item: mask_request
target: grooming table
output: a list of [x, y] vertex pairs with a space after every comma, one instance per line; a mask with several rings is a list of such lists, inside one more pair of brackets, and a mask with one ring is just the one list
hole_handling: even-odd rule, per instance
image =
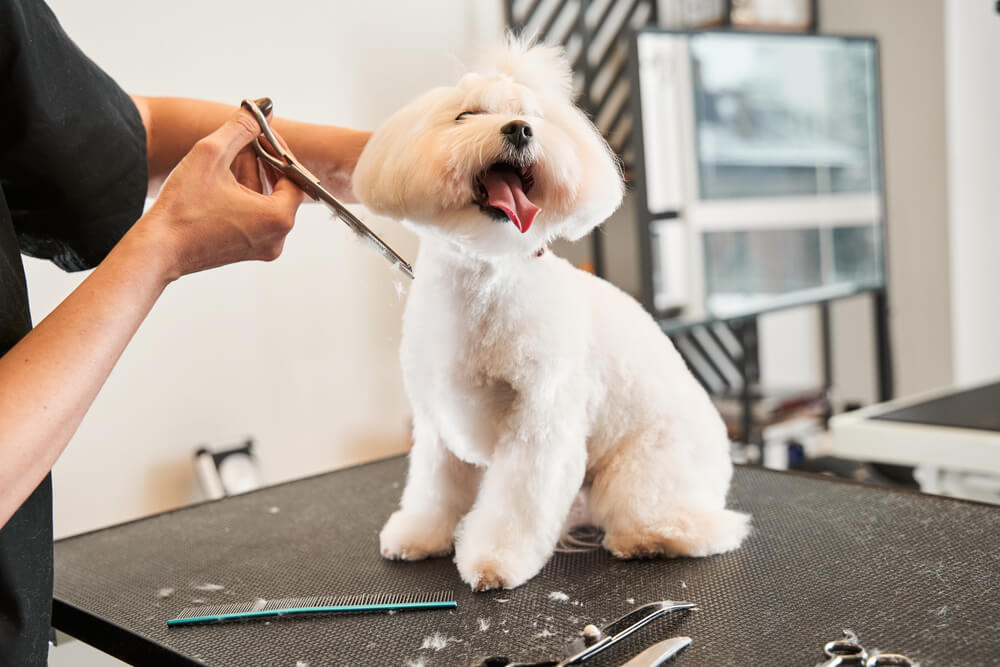
[[[588, 623], [605, 624], [639, 604], [660, 599], [690, 600], [699, 608], [657, 620], [588, 665], [615, 665], [657, 640], [684, 634], [694, 643], [669, 664], [678, 666], [763, 665], [811, 666], [822, 661], [822, 645], [852, 628], [867, 648], [906, 654], [925, 667], [1000, 663], [1000, 511], [996, 507], [803, 475], [742, 467], [735, 472], [731, 505], [754, 515], [754, 532], [739, 551], [704, 559], [618, 561], [603, 551], [557, 554], [537, 577], [515, 590], [474, 594], [462, 583], [449, 557], [413, 563], [383, 561], [378, 552], [378, 530], [397, 503], [405, 476], [406, 458], [393, 458], [210, 502], [56, 542], [54, 627], [123, 660], [139, 665], [288, 666], [463, 666], [487, 656], [506, 655], [520, 660], [552, 658]], [[454, 589], [458, 609], [346, 616], [329, 615], [171, 628], [165, 622], [189, 606], [328, 594], [433, 592]]]
[[833, 417], [830, 422], [835, 456], [908, 465], [926, 465], [1000, 475], [1000, 381], [972, 387], [947, 389], [877, 404]]

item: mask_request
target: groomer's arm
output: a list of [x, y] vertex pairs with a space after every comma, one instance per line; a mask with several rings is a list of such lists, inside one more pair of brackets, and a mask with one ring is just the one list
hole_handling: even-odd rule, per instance
[[[234, 113], [235, 107], [213, 102], [183, 98], [146, 97], [133, 95], [132, 98], [139, 110], [147, 129], [150, 191], [156, 192], [163, 180], [197, 140], [211, 132]], [[281, 135], [297, 158], [336, 196], [348, 202], [355, 201], [350, 184], [356, 161], [372, 132], [332, 126], [306, 123], [276, 118], [270, 124]]]
[[271, 260], [279, 255], [302, 197], [300, 191], [286, 179], [279, 180], [268, 197], [242, 185], [229, 169], [234, 163], [237, 174], [256, 164], [246, 145], [255, 135], [253, 117], [242, 111], [192, 148], [165, 183], [157, 201], [74, 292], [20, 342], [0, 358], [0, 526], [4, 525], [48, 472], [76, 430], [118, 358], [166, 286], [182, 275], [243, 260]]

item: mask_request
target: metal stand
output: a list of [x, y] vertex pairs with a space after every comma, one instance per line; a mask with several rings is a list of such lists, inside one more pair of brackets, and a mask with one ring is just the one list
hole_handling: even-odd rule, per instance
[[894, 396], [894, 380], [890, 336], [889, 307], [886, 287], [873, 292], [873, 315], [875, 326], [876, 353], [878, 366], [878, 393], [880, 402], [891, 400]]

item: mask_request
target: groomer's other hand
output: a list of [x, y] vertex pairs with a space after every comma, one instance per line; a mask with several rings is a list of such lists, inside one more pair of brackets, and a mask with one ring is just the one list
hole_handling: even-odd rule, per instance
[[167, 178], [155, 203], [136, 225], [146, 233], [152, 234], [165, 256], [168, 281], [190, 273], [245, 260], [273, 260], [280, 255], [286, 237], [293, 227], [296, 212], [303, 198], [302, 192], [286, 178], [274, 179], [273, 191], [261, 182], [257, 174], [256, 159], [249, 144], [259, 133], [259, 127], [250, 113], [241, 109], [219, 129], [197, 142]]

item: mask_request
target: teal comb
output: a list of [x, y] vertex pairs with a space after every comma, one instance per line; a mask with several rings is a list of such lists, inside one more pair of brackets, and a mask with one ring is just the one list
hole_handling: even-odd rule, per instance
[[323, 613], [355, 613], [456, 608], [457, 604], [451, 592], [409, 594], [371, 594], [347, 596], [325, 596], [290, 598], [269, 600], [259, 599], [254, 602], [186, 608], [177, 617], [167, 621], [167, 626], [174, 626], [253, 619], [280, 616]]

